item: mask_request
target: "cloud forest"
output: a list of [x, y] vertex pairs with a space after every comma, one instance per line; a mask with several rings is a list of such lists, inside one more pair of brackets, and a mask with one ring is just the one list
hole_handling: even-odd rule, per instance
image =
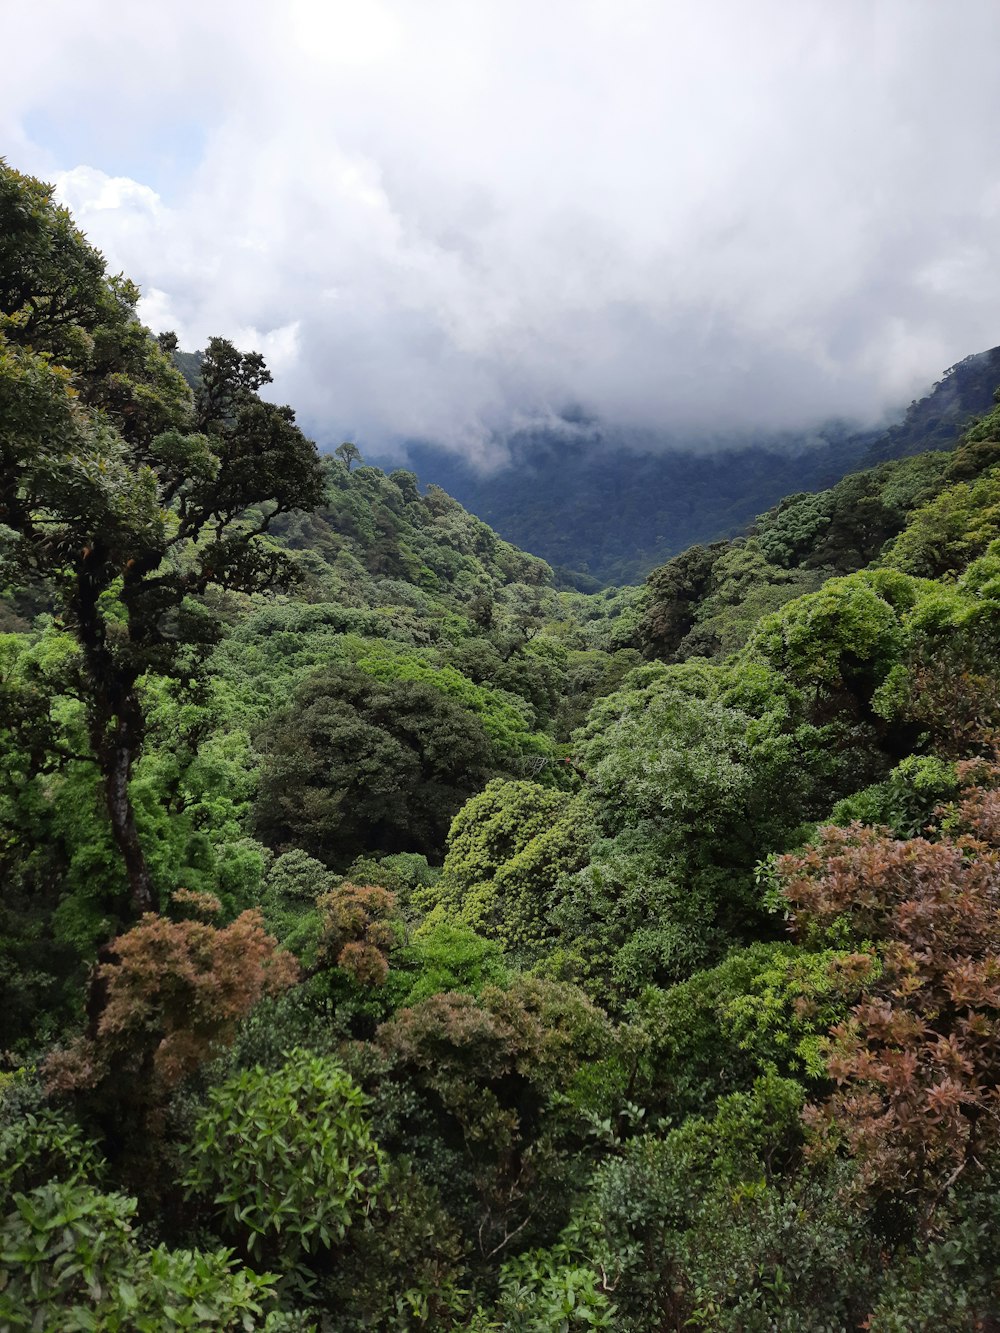
[[789, 494], [736, 536], [682, 549], [639, 585], [578, 591], [410, 470], [371, 467], [353, 442], [322, 455], [270, 392], [264, 356], [217, 336], [195, 353], [137, 318], [138, 287], [106, 266], [47, 184], [0, 163], [0, 1328], [62, 1333], [69, 1330], [498, 1331], [970, 1333], [995, 1327], [1000, 1276], [1000, 409], [887, 439], [885, 455], [826, 489]]

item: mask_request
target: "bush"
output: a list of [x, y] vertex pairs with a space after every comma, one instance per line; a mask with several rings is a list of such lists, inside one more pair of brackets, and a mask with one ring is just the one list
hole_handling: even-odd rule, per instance
[[95, 1145], [86, 1139], [79, 1127], [54, 1110], [44, 1108], [35, 1113], [29, 1113], [0, 1129], [0, 1189], [11, 1192], [22, 1192], [56, 1178], [71, 1185], [99, 1178], [104, 1168], [104, 1163]]
[[250, 1253], [263, 1251], [293, 1265], [303, 1252], [328, 1247], [343, 1237], [357, 1215], [370, 1206], [377, 1195], [384, 1170], [384, 1158], [373, 1139], [363, 1112], [367, 1099], [345, 1071], [332, 1060], [295, 1049], [281, 1069], [271, 1074], [259, 1066], [240, 1072], [209, 1093], [207, 1108], [196, 1123], [193, 1143], [185, 1150], [189, 1164], [184, 1181], [189, 1193], [209, 1194], [221, 1211], [228, 1230], [241, 1239]]
[[81, 1183], [52, 1183], [13, 1197], [13, 1211], [0, 1222], [0, 1325], [5, 1329], [29, 1329], [36, 1333], [74, 1333], [77, 1329], [103, 1333], [161, 1333], [165, 1329], [247, 1330], [288, 1328], [278, 1318], [266, 1319], [265, 1307], [273, 1298], [274, 1276], [235, 1269], [230, 1251], [172, 1251], [162, 1246], [146, 1251], [140, 1249], [133, 1230], [136, 1201], [117, 1194], [104, 1195]]

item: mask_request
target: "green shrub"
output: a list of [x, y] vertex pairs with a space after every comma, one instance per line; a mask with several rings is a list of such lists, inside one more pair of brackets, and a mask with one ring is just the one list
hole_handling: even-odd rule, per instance
[[244, 1242], [250, 1253], [265, 1251], [294, 1264], [301, 1252], [327, 1247], [343, 1237], [358, 1213], [370, 1205], [378, 1192], [384, 1168], [383, 1156], [372, 1138], [364, 1113], [366, 1097], [335, 1061], [295, 1049], [281, 1069], [269, 1073], [259, 1066], [240, 1072], [209, 1093], [207, 1108], [196, 1124], [185, 1181], [189, 1193], [209, 1194], [224, 1216], [227, 1227]]
[[0, 1129], [0, 1190], [12, 1192], [24, 1191], [53, 1179], [74, 1185], [86, 1180], [93, 1180], [102, 1174], [104, 1163], [94, 1144], [84, 1138], [79, 1126], [66, 1119], [61, 1113], [44, 1108], [35, 1113], [29, 1113]]
[[32, 1330], [37, 1333], [159, 1333], [172, 1329], [242, 1330], [290, 1328], [279, 1316], [266, 1317], [264, 1307], [272, 1301], [275, 1277], [235, 1268], [230, 1251], [172, 1251], [162, 1246], [146, 1251], [140, 1250], [133, 1229], [136, 1201], [117, 1194], [105, 1195], [79, 1183], [52, 1183], [12, 1197], [13, 1209], [0, 1223], [0, 1328]]

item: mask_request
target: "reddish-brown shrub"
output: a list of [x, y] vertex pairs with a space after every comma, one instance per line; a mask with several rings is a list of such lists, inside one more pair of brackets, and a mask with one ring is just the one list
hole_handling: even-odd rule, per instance
[[397, 913], [395, 894], [379, 886], [361, 886], [345, 881], [316, 900], [323, 926], [318, 953], [321, 962], [343, 968], [359, 986], [377, 986], [385, 983], [389, 970], [389, 955], [400, 942], [402, 926]]
[[[147, 912], [137, 925], [112, 943], [110, 960], [97, 967], [97, 978], [105, 1003], [93, 1018], [91, 1033], [46, 1060], [44, 1074], [50, 1091], [69, 1091], [94, 1087], [112, 1074], [117, 1077], [130, 1071], [151, 1078], [160, 1090], [169, 1090], [231, 1038], [238, 1023], [264, 995], [279, 993], [296, 982], [299, 968], [293, 956], [277, 949], [277, 941], [266, 933], [259, 911], [246, 911], [224, 928], [196, 920], [175, 921]], [[204, 915], [220, 909], [212, 895], [180, 893], [173, 897], [176, 904]]]
[[824, 927], [847, 928], [857, 943], [867, 941], [882, 956], [883, 970], [847, 1020], [831, 1033], [829, 1071], [840, 1087], [824, 1106], [808, 1110], [808, 1118], [826, 1141], [841, 1141], [861, 1162], [868, 1182], [882, 1187], [921, 1190], [927, 1207], [947, 1183], [1000, 1140], [1000, 857], [993, 843], [1000, 823], [996, 792], [973, 789], [953, 811], [953, 825], [973, 831], [937, 840], [895, 840], [884, 831], [859, 826], [823, 829], [818, 846], [779, 861], [779, 875], [794, 912], [793, 929], [802, 937]]
[[1000, 740], [1000, 689], [996, 675], [992, 670], [976, 672], [964, 664], [954, 665], [940, 655], [912, 665], [910, 676], [910, 701], [905, 716], [930, 728], [935, 750], [948, 757], [962, 756], [974, 751], [990, 752]]

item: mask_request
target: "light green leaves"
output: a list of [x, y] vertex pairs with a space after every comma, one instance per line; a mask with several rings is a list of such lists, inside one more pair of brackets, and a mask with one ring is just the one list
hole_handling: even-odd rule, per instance
[[161, 1333], [166, 1328], [222, 1331], [263, 1329], [276, 1278], [243, 1269], [235, 1271], [231, 1251], [220, 1249], [213, 1252], [139, 1248], [134, 1229], [136, 1201], [117, 1194], [102, 1194], [82, 1183], [52, 1183], [12, 1198], [12, 1212], [0, 1221], [0, 1328], [31, 1329], [35, 1333]]
[[365, 1096], [338, 1063], [295, 1049], [282, 1068], [271, 1074], [259, 1066], [239, 1073], [211, 1092], [187, 1153], [189, 1165], [184, 1181], [189, 1192], [208, 1194], [223, 1214], [229, 1227], [253, 1253], [268, 1252], [294, 1262], [300, 1252], [328, 1246], [342, 1238], [357, 1216], [373, 1203], [381, 1183], [385, 1163], [364, 1117]]

